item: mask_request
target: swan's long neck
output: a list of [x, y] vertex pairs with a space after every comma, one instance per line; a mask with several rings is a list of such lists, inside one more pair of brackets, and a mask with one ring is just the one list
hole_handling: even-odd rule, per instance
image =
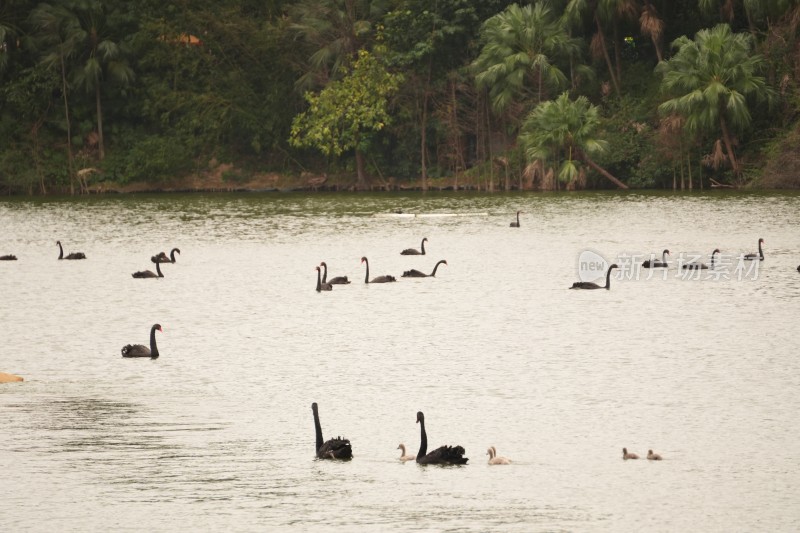
[[490, 447], [487, 451], [490, 460], [494, 459], [495, 455], [495, 451], [494, 449]]
[[63, 259], [63, 248], [59, 240], [57, 243], [59, 247], [60, 250], [58, 259]]
[[177, 250], [179, 254], [180, 252], [177, 248], [173, 248], [171, 251], [170, 256], [171, 262], [174, 263], [175, 263], [176, 259], [175, 258], [175, 253]]
[[446, 262], [445, 260], [439, 260], [441, 261], [437, 262], [432, 272], [431, 277], [435, 277], [439, 265]]
[[666, 257], [668, 252], [667, 251], [663, 251], [665, 252], [662, 252], [662, 263], [666, 263], [667, 261]]
[[425, 239], [423, 239], [421, 243], [421, 254], [424, 255], [425, 255]]
[[315, 409], [313, 413], [314, 419], [316, 439], [316, 450], [319, 451], [323, 444], [323, 440], [320, 422], [319, 419], [318, 413]]
[[715, 260], [715, 256], [718, 252], [715, 250], [716, 251], [712, 252], [711, 261], [711, 268], [714, 268]]
[[762, 248], [762, 242], [760, 239], [758, 245], [758, 250], [761, 261], [762, 260], [764, 259], [764, 256]]
[[406, 455], [406, 448], [404, 444], [400, 444], [399, 447], [399, 448], [401, 451], [401, 457]]
[[365, 283], [369, 284], [369, 264], [367, 259], [365, 257], [364, 262], [366, 266], [365, 281]]
[[323, 273], [321, 282], [324, 283], [326, 283], [327, 277], [327, 264], [323, 262], [322, 266], [324, 270]]
[[424, 418], [419, 421], [421, 429], [421, 436], [420, 447], [417, 456], [417, 460], [425, 456], [427, 452], [427, 437], [424, 422]]
[[160, 263], [158, 262], [156, 262], [156, 266], [158, 277], [164, 277], [164, 276], [160, 269]]
[[519, 227], [520, 220], [519, 217], [520, 213], [519, 210], [516, 214], [516, 222]]
[[321, 279], [320, 270], [321, 269], [317, 268], [317, 282], [316, 289], [318, 292], [321, 291]]
[[156, 343], [156, 334], [155, 336], [156, 328], [152, 326], [150, 334], [150, 344], [151, 358], [155, 359], [155, 358], [159, 357], [159, 354]]
[[604, 288], [608, 290], [610, 289], [610, 279], [611, 271], [614, 269], [610, 268], [609, 268], [607, 272], [606, 279], [605, 287]]

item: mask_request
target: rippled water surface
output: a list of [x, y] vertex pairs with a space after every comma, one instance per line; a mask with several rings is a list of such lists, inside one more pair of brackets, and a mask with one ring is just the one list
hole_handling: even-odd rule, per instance
[[[529, 531], [797, 531], [800, 520], [800, 369], [796, 324], [800, 308], [800, 196], [793, 194], [711, 194], [695, 196], [632, 193], [556, 195], [179, 195], [0, 201], [0, 254], [16, 253], [17, 262], [0, 262], [0, 371], [23, 375], [26, 382], [0, 385], [0, 511], [4, 531], [213, 530], [247, 531], [283, 529]], [[470, 460], [466, 467], [425, 467], [397, 461], [401, 441], [415, 453], [420, 441], [416, 411], [425, 411], [430, 445], [461, 444]], [[622, 265], [609, 291], [570, 291], [584, 249]], [[346, 463], [315, 460], [311, 402], [319, 402], [323, 435], [350, 437], [356, 459]], [[146, 342], [151, 324], [162, 323], [159, 360], [120, 358], [121, 346]], [[713, 248], [722, 250], [720, 270], [685, 280], [675, 263], [696, 253], [706, 263]], [[131, 279], [131, 272], [152, 268], [150, 255], [180, 247], [177, 263], [164, 266], [164, 279]], [[332, 275], [348, 275], [354, 283], [317, 294], [315, 266], [325, 260]], [[673, 266], [665, 272], [640, 271], [630, 264], [669, 248]], [[766, 258], [754, 271], [736, 271], [740, 254], [756, 251], [758, 237], [764, 237]], [[395, 274], [397, 284], [365, 285], [361, 255], [370, 258], [370, 275]], [[650, 447], [665, 456], [662, 462], [621, 460], [623, 446], [644, 456]], [[447, 259], [435, 278], [401, 279], [404, 269], [430, 270], [438, 259]], [[57, 261], [57, 238], [70, 251], [86, 252], [86, 261]], [[487, 466], [486, 448], [493, 444], [513, 465]], [[400, 256], [401, 249], [418, 246], [426, 236], [426, 256]], [[522, 210], [522, 228], [509, 228], [515, 210]], [[460, 216], [381, 216], [396, 212]]]

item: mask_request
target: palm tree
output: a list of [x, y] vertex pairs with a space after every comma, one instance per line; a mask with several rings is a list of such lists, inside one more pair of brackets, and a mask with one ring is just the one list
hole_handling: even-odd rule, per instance
[[96, 112], [99, 157], [101, 161], [105, 156], [105, 151], [103, 125], [103, 116], [101, 102], [101, 89], [106, 80], [112, 80], [126, 87], [134, 78], [133, 72], [123, 55], [119, 44], [113, 40], [108, 32], [106, 22], [106, 14], [101, 3], [89, 2], [76, 11], [76, 15], [81, 25], [83, 32], [80, 47], [84, 55], [81, 62], [74, 71], [73, 82], [79, 87], [83, 87], [87, 92], [94, 93]]
[[699, 31], [693, 41], [683, 35], [671, 44], [677, 52], [669, 61], [660, 63], [656, 70], [663, 74], [662, 91], [676, 95], [660, 105], [659, 110], [663, 115], [677, 114], [686, 118], [685, 127], [691, 134], [700, 134], [721, 132], [726, 151], [734, 172], [738, 177], [741, 173], [740, 165], [735, 155], [732, 129], [745, 130], [751, 122], [751, 116], [747, 101], [748, 97], [758, 101], [771, 100], [774, 94], [763, 77], [758, 74], [767, 64], [760, 55], [753, 53], [753, 37], [747, 33], [734, 34], [726, 23], [711, 28]]
[[337, 79], [357, 57], [359, 49], [369, 49], [367, 45], [375, 35], [375, 24], [384, 12], [383, 0], [301, 0], [290, 8], [291, 30], [310, 47], [311, 53], [307, 65], [300, 67], [304, 72], [297, 82], [298, 89], [305, 90], [315, 87], [322, 87], [332, 79]]
[[663, 60], [662, 47], [662, 37], [664, 29], [664, 21], [661, 19], [655, 6], [650, 0], [645, 0], [639, 20], [641, 33], [650, 37], [655, 48], [657, 58], [659, 62]]
[[579, 51], [579, 42], [568, 35], [564, 23], [556, 18], [553, 12], [545, 2], [521, 7], [514, 3], [504, 11], [488, 19], [482, 27], [482, 39], [484, 44], [479, 56], [472, 65], [476, 73], [476, 81], [479, 87], [488, 88], [494, 112], [501, 112], [513, 101], [520, 96], [524, 97], [535, 91], [537, 103], [545, 98], [547, 89], [561, 89], [567, 84], [567, 77], [556, 64], [557, 59], [576, 56]]
[[74, 181], [75, 175], [72, 143], [71, 120], [69, 106], [68, 62], [77, 52], [79, 44], [83, 38], [84, 33], [75, 14], [62, 6], [42, 3], [31, 12], [30, 19], [33, 26], [37, 33], [38, 45], [44, 49], [42, 61], [45, 66], [57, 69], [60, 75], [61, 83], [61, 91], [64, 103], [67, 143], [68, 169], [70, 185], [70, 194], [74, 194]]
[[531, 165], [539, 161], [560, 161], [559, 180], [572, 183], [582, 171], [578, 163], [582, 162], [601, 174], [620, 188], [627, 189], [627, 186], [600, 166], [591, 158], [591, 154], [600, 153], [607, 149], [607, 141], [599, 139], [594, 135], [600, 121], [598, 108], [590, 104], [587, 98], [583, 96], [571, 101], [568, 94], [564, 92], [557, 99], [539, 104], [525, 120], [519, 140]]

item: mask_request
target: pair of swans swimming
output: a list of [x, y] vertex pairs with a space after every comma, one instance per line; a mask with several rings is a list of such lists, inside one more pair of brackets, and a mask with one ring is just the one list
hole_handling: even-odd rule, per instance
[[[417, 421], [420, 425], [421, 435], [420, 449], [414, 459], [419, 464], [459, 465], [468, 463], [468, 458], [464, 457], [465, 449], [460, 446], [442, 446], [428, 453], [427, 448], [427, 436], [425, 428], [424, 413], [417, 412]], [[353, 458], [352, 449], [350, 441], [339, 436], [325, 442], [323, 438], [316, 401], [312, 406], [315, 429], [316, 445], [316, 458], [321, 459], [335, 459], [348, 460]], [[405, 447], [403, 446], [403, 455], [405, 455]]]
[[[647, 260], [642, 263], [642, 268], [668, 268], [669, 266], [666, 256], [670, 254], [669, 250], [665, 249], [662, 253], [662, 258], [660, 262], [658, 259]], [[702, 263], [690, 262], [682, 265], [682, 269], [690, 270], [707, 269], [710, 267]], [[711, 255], [711, 268], [713, 269], [715, 257], [715, 254], [721, 253], [719, 249], [715, 249]]]
[[[317, 273], [317, 281], [316, 290], [317, 292], [324, 291], [328, 291], [332, 290], [334, 284], [347, 284], [351, 283], [347, 276], [340, 276], [334, 277], [329, 281], [327, 281], [327, 264], [323, 261], [316, 267]], [[321, 266], [324, 270], [324, 273], [320, 276]]]
[[160, 269], [160, 264], [165, 263], [176, 263], [175, 253], [181, 254], [180, 249], [176, 248], [173, 248], [168, 256], [163, 251], [158, 254], [151, 257], [151, 262], [155, 263], [157, 272], [155, 273], [150, 270], [138, 271], [132, 274], [133, 278], [141, 279], [146, 278], [163, 278], [164, 276]]
[[[622, 456], [623, 460], [639, 460], [639, 455], [633, 452], [628, 452], [627, 448], [622, 448], [623, 454]], [[658, 461], [662, 460], [662, 456], [660, 454], [654, 453], [652, 449], [648, 449], [647, 460], [653, 460]]]
[[[366, 264], [365, 283], [379, 283], [396, 282], [396, 277], [389, 275], [379, 276], [370, 280], [369, 277], [369, 263], [367, 257], [362, 257], [361, 262]], [[402, 277], [435, 277], [438, 267], [442, 264], [447, 264], [447, 260], [441, 260], [436, 263], [431, 274], [425, 274], [425, 273], [415, 269], [408, 270], [403, 273]], [[423, 241], [423, 253], [418, 255], [424, 255], [424, 241], [428, 239], [426, 237]], [[404, 250], [403, 254], [408, 255], [412, 254], [404, 254], [410, 250]]]
[[[318, 292], [323, 291], [331, 291], [333, 284], [349, 284], [350, 282], [346, 276], [332, 278], [329, 282], [326, 282], [327, 272], [327, 266], [325, 262], [322, 262], [319, 266], [315, 267], [317, 272], [317, 282], [316, 289]], [[389, 275], [379, 276], [369, 280], [369, 265], [367, 257], [362, 257], [361, 262], [366, 264], [365, 283], [379, 283], [396, 282], [396, 277]], [[321, 276], [321, 267], [323, 267], [325, 272], [324, 276]]]

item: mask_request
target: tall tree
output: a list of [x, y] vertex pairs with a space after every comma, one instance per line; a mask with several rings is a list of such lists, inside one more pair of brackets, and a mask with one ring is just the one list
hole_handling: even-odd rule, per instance
[[385, 11], [383, 0], [300, 0], [289, 9], [292, 22], [290, 28], [309, 48], [310, 55], [306, 65], [298, 67], [302, 73], [297, 82], [298, 88], [305, 89], [324, 86], [329, 80], [338, 78], [345, 67], [355, 60], [359, 50], [367, 49], [375, 34], [375, 25]]
[[290, 142], [297, 147], [313, 147], [328, 156], [340, 156], [346, 151], [354, 149], [359, 190], [366, 188], [365, 154], [374, 135], [384, 129], [391, 119], [388, 109], [389, 99], [397, 90], [401, 79], [399, 75], [390, 73], [374, 55], [362, 50], [348, 75], [341, 80], [330, 82], [319, 94], [305, 93], [310, 108], [296, 117], [292, 125]]
[[74, 194], [74, 180], [76, 175], [74, 165], [74, 155], [72, 145], [72, 132], [69, 102], [69, 86], [68, 79], [70, 63], [78, 51], [79, 45], [83, 39], [85, 34], [75, 14], [62, 5], [54, 5], [42, 3], [31, 12], [30, 19], [35, 30], [39, 48], [43, 49], [42, 60], [43, 64], [58, 71], [61, 81], [61, 94], [64, 106], [67, 147], [68, 169], [70, 188], [70, 194]]
[[567, 85], [567, 77], [558, 65], [559, 59], [577, 56], [579, 49], [578, 41], [569, 37], [564, 25], [545, 2], [521, 7], [515, 4], [484, 22], [481, 33], [483, 44], [480, 54], [473, 64], [477, 82], [480, 87], [488, 88], [493, 107], [496, 112], [501, 112], [515, 99], [535, 96], [535, 101], [540, 102], [546, 98], [548, 90], [560, 89]]
[[428, 175], [429, 125], [431, 117], [431, 100], [446, 90], [443, 80], [448, 73], [462, 66], [469, 49], [469, 39], [479, 19], [473, 1], [464, 0], [399, 0], [391, 11], [386, 14], [383, 20], [385, 41], [390, 54], [392, 64], [403, 70], [405, 81], [401, 89], [402, 95], [415, 102], [412, 124], [413, 129], [419, 131], [420, 174], [423, 191], [428, 189]]
[[598, 108], [590, 104], [587, 98], [583, 96], [571, 101], [568, 93], [564, 92], [554, 100], [541, 103], [529, 114], [523, 125], [520, 141], [530, 164], [556, 162], [559, 166], [558, 175], [560, 180], [568, 183], [574, 181], [581, 171], [579, 163], [585, 163], [620, 188], [627, 189], [626, 185], [595, 162], [590, 155], [605, 151], [608, 145], [607, 141], [597, 138], [596, 131], [600, 122]]
[[103, 2], [83, 0], [75, 3], [73, 9], [83, 31], [81, 35], [79, 62], [74, 71], [73, 80], [75, 85], [93, 94], [95, 101], [98, 152], [100, 161], [105, 158], [105, 145], [103, 123], [103, 111], [101, 101], [101, 91], [104, 86], [113, 81], [124, 87], [133, 82], [134, 74], [123, 52], [119, 37], [113, 34], [113, 30], [108, 23], [107, 7]]
[[677, 114], [686, 118], [685, 127], [691, 134], [721, 134], [732, 169], [738, 178], [741, 174], [741, 166], [735, 154], [733, 136], [734, 130], [744, 131], [751, 124], [751, 115], [747, 100], [763, 101], [772, 99], [774, 92], [759, 73], [766, 67], [764, 59], [753, 51], [753, 37], [743, 33], [735, 34], [727, 24], [720, 24], [711, 29], [700, 30], [693, 41], [684, 36], [675, 40], [671, 46], [677, 51], [670, 60], [659, 64], [656, 70], [663, 75], [662, 88], [664, 93], [676, 95], [659, 106], [659, 111], [665, 115]]
[[650, 37], [655, 48], [657, 58], [659, 62], [663, 60], [662, 45], [662, 38], [664, 31], [664, 20], [660, 17], [655, 5], [651, 0], [644, 0], [644, 4], [642, 8], [639, 20], [641, 33]]

